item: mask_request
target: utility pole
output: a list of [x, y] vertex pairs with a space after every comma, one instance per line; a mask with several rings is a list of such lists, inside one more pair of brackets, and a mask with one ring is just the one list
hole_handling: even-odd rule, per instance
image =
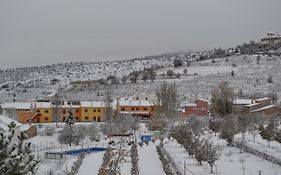
[[184, 159], [184, 175], [186, 175], [186, 161]]

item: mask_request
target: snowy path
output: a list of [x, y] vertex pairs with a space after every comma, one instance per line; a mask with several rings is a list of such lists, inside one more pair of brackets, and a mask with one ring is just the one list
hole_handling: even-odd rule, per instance
[[151, 142], [150, 141], [148, 145], [144, 144], [142, 147], [138, 147], [139, 161], [140, 175], [164, 175], [165, 173], [163, 170], [162, 165], [157, 152], [156, 149], [156, 145], [158, 144], [154, 144]]
[[80, 168], [78, 174], [81, 175], [97, 175], [98, 173], [98, 171], [102, 163], [103, 156], [104, 152], [96, 152], [98, 153], [93, 153], [86, 155]]

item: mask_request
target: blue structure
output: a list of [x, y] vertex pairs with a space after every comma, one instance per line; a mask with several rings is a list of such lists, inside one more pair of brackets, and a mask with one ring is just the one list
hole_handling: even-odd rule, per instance
[[99, 152], [107, 150], [107, 148], [97, 147], [92, 147], [90, 148], [85, 148], [73, 150], [66, 151], [62, 152], [67, 155], [79, 155], [84, 152], [87, 153]]
[[144, 142], [150, 142], [152, 140], [152, 136], [150, 135], [142, 135], [141, 137], [141, 141]]

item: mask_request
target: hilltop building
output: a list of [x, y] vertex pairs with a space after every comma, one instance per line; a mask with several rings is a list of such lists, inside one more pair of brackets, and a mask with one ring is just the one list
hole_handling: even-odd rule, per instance
[[267, 35], [265, 37], [261, 38], [261, 43], [266, 44], [274, 44], [280, 42], [281, 42], [281, 35], [279, 33], [275, 33], [271, 32], [269, 33], [267, 33]]

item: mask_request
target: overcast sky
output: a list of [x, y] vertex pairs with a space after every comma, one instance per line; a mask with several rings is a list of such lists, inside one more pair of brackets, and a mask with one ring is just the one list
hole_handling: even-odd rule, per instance
[[176, 51], [191, 50], [203, 50], [221, 47], [225, 48], [253, 40], [257, 40], [268, 32], [281, 32], [281, 0], [275, 0], [98, 0], [0, 0], [0, 54], [1, 68], [30, 66], [75, 61], [85, 61], [116, 60], [146, 56]]

